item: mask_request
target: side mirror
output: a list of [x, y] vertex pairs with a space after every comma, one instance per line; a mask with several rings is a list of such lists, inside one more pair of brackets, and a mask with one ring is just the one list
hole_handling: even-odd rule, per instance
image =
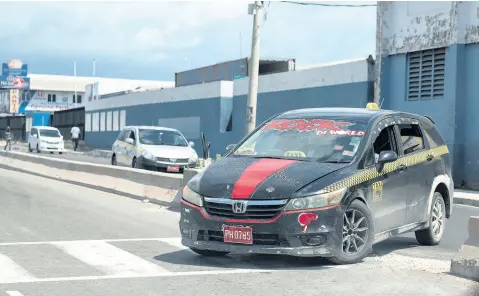
[[190, 141], [189, 144], [190, 147], [193, 148], [195, 144], [193, 143], [195, 142]]
[[231, 144], [227, 146], [226, 149], [227, 152], [231, 151], [236, 145], [237, 144]]
[[381, 152], [378, 159], [377, 168], [378, 172], [382, 171], [383, 168], [385, 164], [396, 161], [398, 159], [398, 155], [393, 151], [381, 151]]
[[126, 138], [128, 139], [125, 139], [125, 142], [129, 144], [134, 145], [134, 140], [130, 138]]
[[32, 135], [36, 138], [38, 138], [37, 134]]

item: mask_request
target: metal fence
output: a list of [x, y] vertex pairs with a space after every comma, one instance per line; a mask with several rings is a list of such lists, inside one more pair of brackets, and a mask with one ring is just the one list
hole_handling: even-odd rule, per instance
[[6, 127], [9, 126], [12, 134], [12, 140], [15, 141], [22, 141], [22, 142], [26, 141], [26, 132], [25, 134], [26, 123], [25, 116], [9, 116], [5, 117], [0, 117], [0, 138], [4, 140]]
[[84, 107], [80, 107], [82, 108], [78, 108], [60, 111], [56, 111], [52, 116], [52, 126], [56, 127], [66, 139], [71, 136], [70, 132], [72, 127], [76, 124], [81, 130], [80, 140], [84, 140], [85, 115], [85, 111]]

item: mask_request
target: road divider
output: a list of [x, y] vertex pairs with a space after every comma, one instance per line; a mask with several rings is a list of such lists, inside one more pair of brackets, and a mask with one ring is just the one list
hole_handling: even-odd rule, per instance
[[169, 174], [129, 168], [59, 159], [19, 152], [10, 152], [0, 151], [0, 168], [8, 169], [66, 182], [103, 191], [109, 192], [141, 200], [148, 199], [150, 202], [166, 206], [172, 206], [180, 201], [183, 183], [183, 176], [179, 174]]
[[479, 216], [471, 216], [469, 219], [468, 228], [469, 236], [468, 238], [461, 247], [457, 256], [451, 260], [451, 273], [464, 277], [473, 279], [479, 281]]

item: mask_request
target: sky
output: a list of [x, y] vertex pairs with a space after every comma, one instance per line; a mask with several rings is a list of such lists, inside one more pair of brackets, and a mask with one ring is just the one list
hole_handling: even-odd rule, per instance
[[[73, 59], [77, 60], [77, 76], [92, 76], [92, 59], [96, 58], [96, 76], [135, 79], [174, 81], [174, 73], [250, 56], [253, 17], [248, 14], [248, 1], [236, 0], [206, 1], [156, 1], [50, 2], [0, 2], [0, 11], [4, 12], [0, 21], [0, 62], [15, 58], [28, 64], [29, 73], [44, 74], [73, 75]], [[266, 18], [261, 29], [260, 58], [294, 58], [299, 66], [367, 56], [375, 51], [376, 7], [353, 8], [341, 7], [305, 6], [275, 1], [265, 2]], [[314, 2], [318, 3], [341, 4], [374, 4], [374, 2]]]

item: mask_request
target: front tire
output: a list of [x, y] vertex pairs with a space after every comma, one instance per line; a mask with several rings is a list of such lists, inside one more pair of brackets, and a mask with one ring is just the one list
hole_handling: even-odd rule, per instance
[[41, 151], [38, 144], [36, 146], [36, 151], [37, 153], [41, 153]]
[[208, 257], [219, 257], [224, 256], [230, 253], [227, 252], [223, 252], [219, 251], [206, 250], [193, 248], [190, 247], [191, 250], [196, 253], [203, 256]]
[[445, 227], [445, 212], [446, 214], [444, 198], [441, 193], [435, 192], [433, 196], [433, 201], [430, 215], [429, 228], [421, 230], [415, 232], [416, 239], [420, 245], [433, 246], [439, 244], [443, 236]]
[[111, 164], [114, 166], [118, 165], [117, 164], [116, 156], [117, 155], [113, 154], [111, 160]]
[[28, 149], [31, 154], [33, 151], [33, 149], [31, 147], [30, 142], [28, 145]]
[[328, 260], [335, 264], [352, 264], [362, 261], [367, 256], [371, 249], [374, 236], [374, 227], [372, 215], [367, 205], [359, 200], [354, 200], [343, 214], [342, 240], [337, 247], [337, 251], [335, 256], [328, 258]]

